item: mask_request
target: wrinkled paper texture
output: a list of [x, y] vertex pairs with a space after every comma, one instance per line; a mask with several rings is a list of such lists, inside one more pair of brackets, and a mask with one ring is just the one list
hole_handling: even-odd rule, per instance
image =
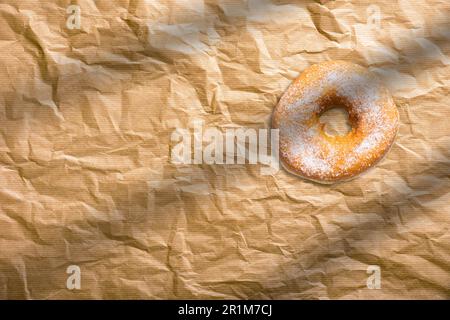
[[[0, 298], [7, 299], [178, 299], [245, 299], [450, 298], [450, 110], [448, 97], [450, 80], [450, 6], [447, 0], [349, 1], [263, 0], [0, 0]], [[355, 62], [375, 72], [390, 89], [400, 113], [401, 124], [397, 140], [387, 157], [369, 172], [349, 182], [328, 186], [305, 181], [282, 170], [270, 176], [260, 175], [260, 165], [176, 165], [171, 162], [171, 134], [178, 128], [188, 128], [193, 119], [202, 119], [207, 127], [269, 128], [271, 112], [288, 85], [309, 65], [335, 59]], [[68, 266], [79, 266], [81, 289], [68, 290]], [[368, 289], [369, 266], [379, 266], [381, 289]], [[80, 6], [80, 28], [68, 28], [69, 5]]]

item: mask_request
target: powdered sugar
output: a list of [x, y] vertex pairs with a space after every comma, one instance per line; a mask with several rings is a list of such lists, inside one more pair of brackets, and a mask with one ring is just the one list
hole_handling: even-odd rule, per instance
[[[366, 169], [378, 154], [384, 154], [383, 148], [387, 148], [392, 141], [397, 129], [398, 119], [393, 120], [386, 115], [390, 108], [396, 108], [387, 92], [375, 78], [369, 72], [358, 66], [346, 63], [328, 63], [327, 66], [316, 68], [313, 76], [308, 77], [309, 70], [305, 71], [308, 81], [298, 82], [289, 88], [277, 107], [276, 112], [283, 115], [279, 117], [281, 159], [292, 168], [297, 168], [300, 175], [311, 176], [318, 178], [329, 179], [350, 173], [362, 161], [368, 161], [364, 165]], [[319, 119], [320, 112], [331, 106], [325, 105], [334, 99], [345, 102], [350, 114], [355, 120], [354, 127], [347, 137], [339, 140], [326, 135], [323, 131]], [[325, 104], [323, 101], [325, 95], [327, 99]]]

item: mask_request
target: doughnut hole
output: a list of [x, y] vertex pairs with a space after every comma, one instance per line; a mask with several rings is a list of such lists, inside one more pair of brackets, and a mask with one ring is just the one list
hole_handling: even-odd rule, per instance
[[320, 115], [320, 121], [323, 126], [325, 133], [331, 136], [344, 136], [350, 133], [352, 127], [347, 110], [343, 107], [339, 106], [331, 107]]

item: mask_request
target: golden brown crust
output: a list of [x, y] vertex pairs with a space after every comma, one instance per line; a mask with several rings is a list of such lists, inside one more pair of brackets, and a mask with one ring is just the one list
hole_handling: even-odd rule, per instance
[[[288, 171], [301, 177], [321, 183], [334, 183], [351, 179], [373, 166], [387, 153], [394, 141], [398, 128], [399, 122], [397, 109], [388, 91], [369, 71], [358, 65], [341, 61], [331, 61], [312, 66], [304, 71], [291, 85], [280, 100], [274, 111], [272, 122], [272, 127], [280, 130], [280, 159], [283, 165]], [[331, 136], [326, 133], [319, 119], [320, 115], [325, 111], [335, 106], [343, 106], [348, 112], [352, 130], [345, 136]]]

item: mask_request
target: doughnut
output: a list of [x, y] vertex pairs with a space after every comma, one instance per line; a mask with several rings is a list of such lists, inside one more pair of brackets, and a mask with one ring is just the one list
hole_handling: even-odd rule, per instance
[[[356, 64], [342, 61], [328, 61], [308, 67], [293, 83], [282, 96], [272, 115], [272, 128], [279, 129], [279, 152], [281, 165], [290, 173], [323, 184], [330, 184], [350, 180], [372, 167], [386, 155], [395, 140], [399, 124], [399, 114], [390, 93], [381, 83], [378, 78], [366, 69]], [[348, 113], [351, 130], [345, 135], [330, 135], [325, 130], [325, 124], [320, 121], [320, 117], [325, 111], [338, 107], [344, 108]]]

